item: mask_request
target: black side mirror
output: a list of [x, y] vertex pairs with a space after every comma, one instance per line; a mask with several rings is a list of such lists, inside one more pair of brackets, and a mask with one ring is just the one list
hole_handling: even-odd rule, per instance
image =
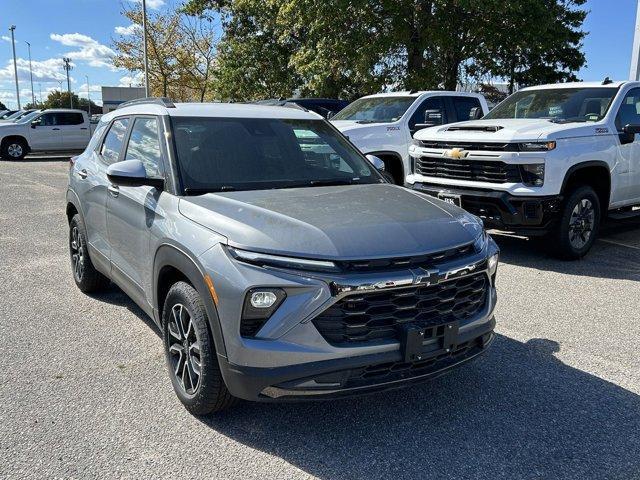
[[627, 134], [628, 135], [634, 135], [640, 133], [640, 124], [628, 124], [623, 127], [623, 133]]
[[481, 108], [479, 107], [472, 107], [469, 114], [469, 119], [472, 120], [478, 120], [482, 118], [483, 117], [483, 113]]

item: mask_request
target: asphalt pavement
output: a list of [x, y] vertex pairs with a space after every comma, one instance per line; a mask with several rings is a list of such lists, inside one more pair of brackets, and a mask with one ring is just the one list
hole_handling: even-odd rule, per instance
[[495, 235], [503, 253], [498, 278], [497, 339], [489, 352], [478, 360], [431, 382], [408, 389], [347, 400], [297, 404], [264, 404], [243, 402], [230, 411], [203, 419], [190, 415], [175, 397], [165, 367], [159, 332], [137, 307], [115, 287], [99, 295], [85, 296], [73, 284], [68, 256], [65, 195], [68, 161], [58, 158], [28, 158], [21, 162], [0, 162], [0, 401], [3, 405], [0, 426], [0, 478], [104, 478], [381, 479], [640, 479], [640, 221], [609, 222], [589, 256], [578, 262], [562, 262], [549, 257], [539, 245], [521, 238]]

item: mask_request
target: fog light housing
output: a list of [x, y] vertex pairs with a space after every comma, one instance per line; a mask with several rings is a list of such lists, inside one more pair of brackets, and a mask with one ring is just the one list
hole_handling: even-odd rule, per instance
[[254, 288], [247, 292], [244, 302], [240, 327], [241, 336], [246, 337], [254, 337], [266, 322], [279, 307], [285, 299], [286, 295], [285, 291], [279, 288]]
[[520, 169], [523, 183], [524, 185], [531, 186], [540, 187], [544, 185], [545, 163], [537, 163], [535, 164], [528, 164], [520, 165]]

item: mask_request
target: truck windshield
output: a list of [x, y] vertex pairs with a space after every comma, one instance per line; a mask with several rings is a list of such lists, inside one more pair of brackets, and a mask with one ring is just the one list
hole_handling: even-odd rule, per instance
[[558, 123], [597, 121], [603, 118], [619, 88], [602, 88], [562, 88], [531, 90], [520, 91], [513, 94], [497, 106], [483, 118], [488, 120], [495, 119], [547, 119]]
[[40, 111], [33, 111], [13, 121], [16, 123], [21, 124], [30, 122], [33, 118], [41, 113]]
[[416, 97], [408, 96], [385, 96], [381, 97], [375, 97], [361, 98], [355, 101], [346, 107], [334, 116], [331, 120], [351, 120], [360, 123], [387, 123], [399, 120], [416, 99]]
[[180, 172], [185, 194], [190, 195], [221, 191], [251, 190], [377, 183], [383, 182], [381, 177], [367, 160], [325, 121], [316, 120], [178, 117], [171, 117]]

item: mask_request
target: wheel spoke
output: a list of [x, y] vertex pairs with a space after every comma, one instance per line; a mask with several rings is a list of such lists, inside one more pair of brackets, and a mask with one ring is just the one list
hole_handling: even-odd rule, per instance
[[183, 340], [178, 329], [177, 331], [177, 325], [176, 327], [175, 322], [168, 322], [168, 331], [171, 336], [180, 341]]

